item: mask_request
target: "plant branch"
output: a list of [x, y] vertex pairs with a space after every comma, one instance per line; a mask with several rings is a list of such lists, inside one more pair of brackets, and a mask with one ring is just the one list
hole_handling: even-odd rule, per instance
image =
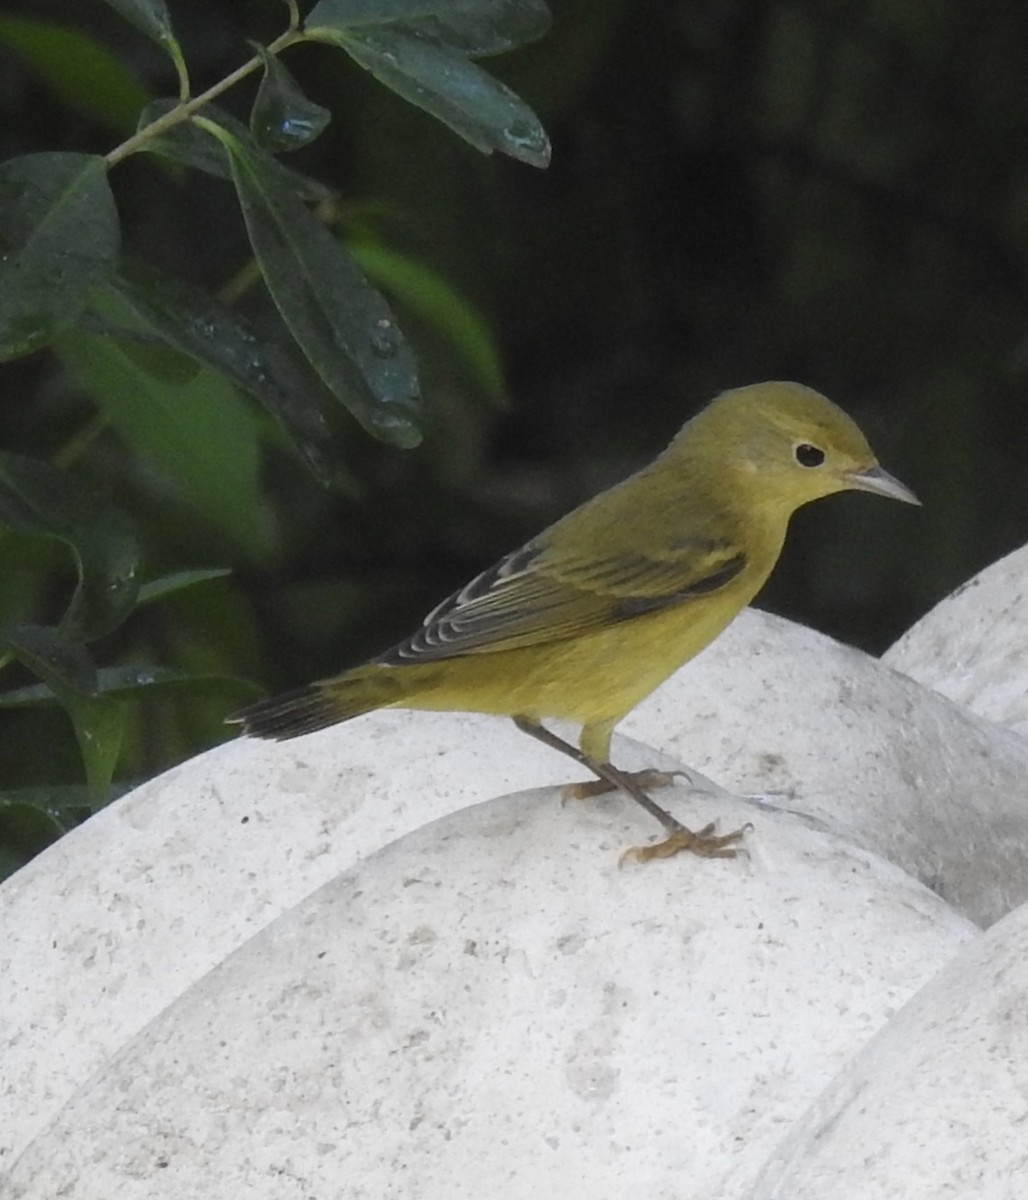
[[[147, 142], [188, 119], [221, 94], [261, 67], [263, 59], [259, 56], [255, 56], [199, 95], [178, 105], [137, 132], [106, 155], [105, 160], [109, 168], [141, 149]], [[265, 52], [269, 55], [277, 55], [287, 48], [305, 39], [305, 34], [292, 27], [268, 45]]]

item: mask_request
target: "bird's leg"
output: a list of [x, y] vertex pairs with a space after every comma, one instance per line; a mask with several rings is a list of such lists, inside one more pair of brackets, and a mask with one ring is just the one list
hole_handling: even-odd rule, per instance
[[[671, 786], [679, 777], [691, 781], [689, 774], [685, 770], [665, 771], [654, 768], [648, 768], [632, 772], [618, 772], [625, 777], [630, 778], [639, 788], [650, 789]], [[605, 794], [618, 789], [608, 779], [599, 778], [590, 781], [567, 785], [564, 790], [565, 799], [578, 800]]]
[[699, 831], [691, 831], [649, 797], [640, 785], [639, 776], [646, 776], [647, 772], [630, 773], [621, 771], [610, 763], [595, 759], [550, 731], [537, 721], [521, 716], [514, 716], [514, 721], [518, 728], [551, 748], [567, 755], [592, 772], [607, 786], [601, 790], [623, 790], [661, 824], [669, 835], [665, 840], [653, 846], [633, 847], [623, 853], [620, 863], [629, 858], [642, 862], [655, 858], [670, 857], [684, 850], [706, 857], [735, 857], [738, 851], [736, 844], [742, 839], [748, 826], [723, 836], [714, 834], [714, 823], [709, 824]]
[[536, 738], [548, 746], [569, 756], [595, 774], [604, 786], [597, 789], [597, 794], [614, 790], [624, 790], [634, 799], [670, 833], [679, 831], [683, 828], [677, 820], [651, 800], [642, 790], [633, 774], [620, 771], [611, 764], [595, 760], [570, 743], [565, 741], [539, 723], [523, 717], [514, 717], [515, 723], [520, 730]]

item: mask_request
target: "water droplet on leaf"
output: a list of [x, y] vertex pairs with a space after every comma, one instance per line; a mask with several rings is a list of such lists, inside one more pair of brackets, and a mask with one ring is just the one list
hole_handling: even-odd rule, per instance
[[399, 332], [395, 324], [387, 318], [379, 318], [374, 322], [370, 334], [370, 342], [373, 352], [381, 358], [391, 358], [398, 352], [400, 345]]

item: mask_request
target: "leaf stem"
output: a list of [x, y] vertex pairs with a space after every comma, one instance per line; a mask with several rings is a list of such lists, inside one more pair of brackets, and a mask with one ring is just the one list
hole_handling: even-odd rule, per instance
[[[180, 103], [174, 108], [141, 129], [106, 155], [105, 162], [109, 168], [144, 147], [149, 141], [191, 117], [210, 102], [262, 66], [261, 56], [255, 56], [198, 96]], [[305, 39], [305, 35], [294, 28], [290, 28], [266, 47], [265, 54], [277, 55], [287, 48]], [[188, 89], [188, 80], [180, 76], [180, 87]]]
[[170, 38], [166, 45], [176, 71], [179, 82], [179, 98], [182, 103], [188, 102], [191, 91], [191, 86], [187, 67], [178, 42]]

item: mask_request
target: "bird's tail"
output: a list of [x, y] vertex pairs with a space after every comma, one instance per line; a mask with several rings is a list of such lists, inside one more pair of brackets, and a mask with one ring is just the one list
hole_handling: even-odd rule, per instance
[[262, 700], [235, 713], [227, 720], [242, 725], [244, 734], [275, 740], [285, 740], [316, 731], [396, 702], [402, 698], [402, 688], [389, 670], [379, 666], [358, 667], [335, 678], [318, 682]]

